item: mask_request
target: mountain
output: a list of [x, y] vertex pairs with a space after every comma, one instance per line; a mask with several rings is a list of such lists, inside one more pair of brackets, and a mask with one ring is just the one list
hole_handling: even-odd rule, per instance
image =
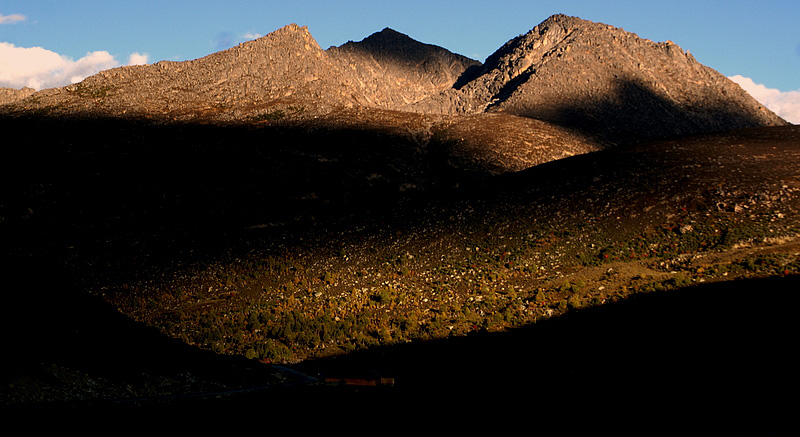
[[434, 108], [460, 112], [501, 112], [548, 121], [597, 135], [612, 143], [637, 141], [690, 133], [706, 132], [767, 125], [784, 125], [784, 121], [758, 103], [738, 86], [716, 71], [697, 62], [692, 55], [672, 42], [656, 43], [615, 27], [563, 15], [554, 15], [525, 34], [511, 40], [486, 59], [480, 75], [458, 89], [433, 98], [419, 107], [423, 110]]
[[[448, 402], [462, 414], [478, 402], [497, 400], [506, 418], [510, 404], [535, 412], [548, 405], [585, 417], [574, 399], [592, 399], [589, 405], [625, 405], [617, 420], [629, 423], [631, 399], [664, 424], [674, 418], [674, 406], [699, 410], [715, 430], [736, 414], [754, 420], [756, 434], [775, 433], [778, 420], [792, 417], [782, 394], [796, 372], [792, 362], [800, 270], [800, 126], [787, 125], [672, 44], [648, 42], [619, 29], [556, 15], [527, 34], [512, 40], [482, 64], [386, 29], [361, 41], [322, 51], [304, 27], [290, 25], [264, 37], [197, 60], [109, 70], [65, 88], [45, 90], [0, 108], [0, 129], [9, 140], [0, 150], [0, 251], [7, 287], [1, 322], [7, 335], [0, 373], [0, 405], [38, 417], [53, 412], [130, 412], [141, 418], [142, 409], [239, 414], [248, 406], [261, 415], [275, 405], [306, 416], [337, 406], [364, 416], [350, 399], [370, 402], [385, 426], [387, 399], [438, 411]], [[725, 410], [721, 418], [707, 416], [710, 404]], [[698, 132], [745, 125], [761, 126], [708, 133]]]
[[656, 43], [611, 26], [557, 14], [502, 46], [482, 64], [434, 45], [421, 43], [389, 28], [358, 41], [322, 50], [306, 28], [291, 24], [258, 39], [196, 60], [181, 62], [162, 61], [152, 65], [123, 67], [104, 71], [75, 85], [42, 91], [5, 108], [5, 112], [35, 111], [54, 114], [90, 114], [106, 116], [145, 116], [171, 120], [266, 121], [304, 120], [350, 108], [396, 110], [439, 116], [495, 112], [547, 121], [594, 137], [602, 145], [659, 138], [674, 135], [787, 123], [748, 96], [742, 89], [717, 72], [700, 64], [687, 52], [671, 42]]
[[318, 101], [320, 106], [346, 103], [344, 96], [350, 96], [339, 65], [330, 59], [311, 36], [306, 28], [292, 24], [277, 30], [266, 36], [199, 59], [182, 62], [163, 61], [150, 65], [122, 67], [103, 71], [77, 84], [38, 93], [33, 101], [23, 102], [24, 108], [34, 107], [52, 114], [85, 114], [123, 116], [141, 116], [181, 120], [241, 117], [283, 101]]
[[273, 118], [277, 114], [303, 112], [305, 116], [328, 113], [335, 108], [362, 107], [396, 109], [452, 86], [463, 71], [478, 63], [435, 46], [420, 43], [388, 28], [360, 42], [322, 50], [306, 28], [291, 24], [260, 38], [199, 59], [182, 62], [161, 61], [152, 65], [121, 67], [101, 72], [80, 83], [61, 88], [42, 91], [32, 100], [21, 102], [23, 110], [39, 109], [54, 114], [98, 114], [120, 116], [142, 116], [179, 120], [208, 119], [237, 120]]
[[352, 71], [357, 80], [355, 88], [368, 98], [364, 105], [392, 109], [404, 109], [425, 98], [451, 88], [466, 71], [479, 66], [479, 62], [451, 52], [440, 47], [415, 41], [406, 35], [387, 28], [359, 42], [349, 42], [339, 47], [329, 48], [328, 53], [339, 60], [347, 70]]

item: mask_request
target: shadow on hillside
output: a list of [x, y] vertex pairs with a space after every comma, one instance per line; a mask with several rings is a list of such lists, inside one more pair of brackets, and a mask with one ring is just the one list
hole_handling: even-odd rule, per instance
[[[613, 89], [602, 97], [573, 101], [551, 102], [547, 105], [524, 106], [506, 110], [517, 115], [544, 120], [575, 129], [587, 136], [596, 138], [608, 144], [626, 144], [643, 142], [683, 135], [706, 133], [751, 127], [763, 126], [763, 122], [743, 111], [741, 107], [730, 101], [723, 102], [709, 99], [706, 95], [695, 95], [690, 104], [680, 105], [665, 98], [640, 80], [619, 78], [616, 82]], [[526, 82], [532, 73], [526, 72], [505, 85], [496, 96], [497, 102], [491, 106], [500, 105], [516, 91], [518, 86]]]
[[669, 292], [637, 295], [621, 302], [573, 312], [563, 317], [545, 321], [507, 333], [485, 334], [375, 349], [340, 357], [304, 363], [297, 368], [309, 373], [320, 372], [323, 376], [354, 377], [361, 371], [396, 378], [393, 395], [435, 405], [443, 399], [466, 408], [486, 402], [504, 402], [532, 406], [564, 402], [565, 407], [586, 403], [613, 408], [659, 408], [677, 403], [688, 410], [697, 407], [729, 407], [754, 412], [763, 408], [772, 409], [769, 414], [779, 416], [788, 408], [781, 395], [797, 377], [793, 351], [799, 326], [795, 313], [800, 301], [800, 276], [746, 280], [702, 285]]
[[446, 153], [429, 150], [407, 137], [375, 130], [291, 127], [254, 127], [195, 125], [162, 125], [149, 122], [99, 119], [73, 120], [34, 118], [0, 120], [0, 130], [17, 141], [6, 143], [0, 153], [5, 166], [2, 176], [2, 237], [9, 251], [20, 254], [35, 253], [71, 258], [96, 255], [98, 264], [117, 261], [137, 270], [141, 263], [171, 263], [179, 257], [201, 257], [248, 245], [250, 240], [297, 241], [304, 235], [391, 222], [393, 211], [409, 200], [438, 196], [466, 177], [448, 166]]
[[[166, 401], [113, 404], [95, 403], [40, 405], [45, 411], [102, 409], [123, 412], [149, 408], [188, 411], [236, 412], [261, 410], [268, 405], [306, 414], [325, 409], [404, 405], [427, 411], [439, 408], [460, 410], [501, 405], [535, 412], [538, 406], [579, 411], [589, 404], [615, 415], [642, 409], [678, 408], [686, 412], [696, 408], [724, 408], [781, 419], [787, 408], [782, 396], [796, 377], [793, 352], [796, 341], [799, 276], [700, 285], [671, 292], [636, 295], [625, 301], [584, 310], [505, 333], [485, 334], [377, 348], [339, 357], [301, 363], [294, 368], [313, 376], [349, 378], [393, 377], [394, 387], [295, 386], [228, 396], [198, 399], [179, 397]], [[103, 302], [61, 286], [59, 277], [41, 278], [5, 299], [3, 319], [6, 341], [3, 377], [24, 376], [48, 382], [46, 370], [53, 364], [84, 372], [95, 380], [134, 385], [156, 384], [159, 378], [190, 374], [203, 381], [259, 386], [276, 382], [272, 368], [235, 357], [217, 356], [164, 337], [151, 329], [129, 321]], [[36, 275], [36, 264], [13, 264], [20, 274]]]
[[453, 84], [452, 89], [459, 90], [468, 84], [472, 81], [476, 79], [486, 71], [486, 67], [482, 64], [477, 64], [469, 67], [461, 74]]
[[[8, 373], [40, 368], [43, 362], [57, 362], [110, 378], [141, 378], [144, 373], [180, 372], [188, 366], [196, 372], [229, 372], [231, 360], [182, 346], [121, 317], [113, 309], [65, 283], [86, 272], [69, 271], [76, 263], [109, 275], [142, 274], [139, 267], [150, 264], [172, 265], [179, 257], [201, 256], [285, 236], [298, 239], [306, 232], [379, 223], [415, 197], [446, 198], [450, 184], [462, 176], [446, 173], [445, 157], [434, 157], [406, 138], [370, 131], [312, 131], [202, 126], [166, 126], [118, 121], [3, 120], [0, 126], [7, 135], [24, 139], [4, 149], [2, 237], [10, 256], [3, 261], [8, 281], [2, 317], [12, 359], [4, 362]], [[796, 327], [798, 277], [708, 285], [670, 293], [638, 296], [625, 302], [588, 310], [505, 334], [490, 334], [382, 348], [333, 359], [305, 363], [297, 368], [305, 372], [359, 377], [359, 369], [396, 378], [396, 386], [374, 392], [333, 388], [297, 389], [296, 397], [319, 396], [320, 402], [338, 399], [344, 390], [350, 399], [413, 399], [415, 406], [446, 402], [471, 408], [489, 399], [511, 403], [574, 402], [582, 399], [602, 403], [612, 397], [622, 409], [637, 403], [654, 403], [685, 399], [751, 407], [757, 402], [781, 412], [777, 397], [794, 376], [789, 353]], [[551, 164], [543, 171], [504, 178], [498, 193], [516, 184], [523, 190], [548, 179], [561, 186], [559, 165]], [[229, 405], [263, 401], [273, 395], [264, 392], [233, 399]], [[576, 168], [595, 168], [595, 157], [574, 157]], [[572, 189], [593, 185], [592, 173], [582, 174]], [[397, 187], [415, 182], [419, 188], [403, 191]], [[114, 272], [111, 263], [116, 261], [124, 271]], [[619, 155], [603, 155], [609, 164]], [[472, 195], [493, 197], [489, 191]]]
[[[306, 383], [309, 379], [292, 373], [286, 373], [244, 358], [217, 355], [165, 336], [156, 329], [130, 320], [100, 298], [92, 296], [71, 284], [69, 279], [41, 259], [30, 258], [24, 259], [2, 257], [0, 261], [9, 269], [5, 284], [11, 284], [4, 293], [1, 318], [4, 358], [0, 364], [1, 395], [0, 406], [7, 399], [12, 399], [10, 406], [19, 409], [48, 410], [103, 407], [126, 408], [142, 405], [131, 401], [158, 390], [180, 397], [194, 393], [221, 391], [221, 387], [282, 386], [299, 382]], [[108, 400], [130, 402], [117, 406]]]
[[[0, 156], [5, 164], [0, 180], [2, 192], [0, 236], [12, 254], [41, 253], [72, 259], [92, 257], [90, 269], [111, 268], [109, 264], [126, 265], [134, 274], [145, 264], [172, 263], [182, 257], [197, 259], [238, 248], [249, 249], [250, 241], [298, 241], [302, 236], [375, 226], [408, 226], [414, 219], [431, 215], [430, 209], [449, 203], [460, 194], [488, 199], [494, 194], [466, 187], [479, 187], [482, 183], [476, 174], [452, 168], [446, 146], [421, 145], [409, 137], [378, 130], [293, 127], [253, 127], [194, 125], [163, 125], [141, 121], [107, 120], [12, 119], [0, 119], [0, 129], [15, 140], [3, 146]], [[647, 131], [648, 127], [636, 117], [608, 106], [599, 112], [615, 119], [616, 127], [630, 115], [629, 125]], [[558, 116], [591, 131], [595, 127], [581, 110], [564, 108]], [[623, 95], [623, 100], [647, 101], [648, 92], [633, 83]], [[525, 176], [498, 179], [497, 187], [505, 190]]]

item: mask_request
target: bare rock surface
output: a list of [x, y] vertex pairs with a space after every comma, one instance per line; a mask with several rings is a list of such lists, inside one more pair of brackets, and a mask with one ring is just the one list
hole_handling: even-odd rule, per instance
[[434, 110], [472, 113], [497, 111], [548, 121], [604, 136], [607, 142], [616, 143], [650, 139], [682, 134], [716, 131], [766, 125], [782, 125], [787, 123], [758, 103], [738, 86], [716, 71], [697, 62], [691, 54], [670, 41], [657, 43], [615, 27], [562, 15], [555, 15], [525, 34], [511, 40], [487, 59], [481, 74], [458, 89], [434, 97], [417, 105], [421, 111]]
[[359, 42], [349, 42], [339, 47], [331, 47], [327, 52], [343, 64], [344, 69], [351, 72], [356, 80], [355, 87], [367, 100], [362, 103], [366, 106], [375, 106], [391, 109], [403, 109], [433, 94], [450, 89], [467, 69], [480, 66], [479, 62], [451, 52], [438, 46], [421, 43], [399, 32], [387, 28]]
[[29, 87], [25, 87], [19, 90], [11, 88], [0, 88], [0, 105], [14, 102], [25, 98], [37, 91]]
[[[405, 130], [414, 140], [428, 141], [437, 131], [444, 140], [471, 138], [461, 144], [462, 151], [480, 151], [480, 168], [491, 173], [513, 171], [546, 161], [615, 145], [659, 139], [679, 135], [788, 124], [721, 74], [697, 62], [689, 53], [671, 42], [656, 43], [612, 26], [557, 14], [502, 46], [482, 64], [434, 45], [424, 44], [388, 28], [359, 41], [323, 50], [305, 27], [291, 24], [260, 38], [196, 60], [123, 67], [103, 71], [77, 84], [42, 91], [21, 99], [27, 91], [14, 92], [0, 113], [56, 116], [146, 118], [170, 122], [257, 123], [312, 126], [316, 123], [347, 126], [360, 116], [360, 125], [371, 124], [376, 129]], [[570, 141], [551, 141], [554, 132]], [[486, 116], [502, 112], [504, 117]]]
[[198, 118], [227, 118], [244, 116], [243, 111], [252, 112], [280, 104], [298, 101], [315, 101], [317, 110], [324, 111], [327, 105], [352, 105], [352, 98], [347, 91], [346, 81], [336, 63], [329, 58], [305, 28], [293, 24], [284, 27], [266, 36], [199, 59], [182, 62], [161, 61], [151, 65], [122, 67], [104, 71], [88, 78], [80, 83], [57, 89], [44, 90], [31, 99], [21, 103], [22, 110], [39, 107], [53, 114], [131, 115], [183, 120]]

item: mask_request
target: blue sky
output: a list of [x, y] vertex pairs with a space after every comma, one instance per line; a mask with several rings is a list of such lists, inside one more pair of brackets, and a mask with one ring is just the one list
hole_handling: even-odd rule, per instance
[[[71, 67], [62, 66], [58, 78], [45, 78], [36, 83], [43, 87], [77, 79], [93, 69], [132, 63], [194, 59], [254, 37], [268, 33], [290, 23], [305, 24], [323, 48], [363, 38], [388, 26], [423, 42], [435, 44], [481, 61], [508, 40], [529, 30], [552, 14], [563, 13], [613, 25], [655, 41], [671, 40], [692, 53], [696, 59], [730, 77], [738, 75], [740, 85], [748, 78], [753, 84], [782, 94], [797, 92], [800, 105], [800, 0], [724, 1], [647, 0], [501, 1], [465, 0], [456, 1], [414, 0], [384, 2], [374, 1], [321, 1], [299, 0], [266, 1], [144, 0], [0, 0], [0, 87], [19, 84], [24, 74], [35, 74], [35, 61], [18, 55], [25, 49], [42, 48], [38, 55], [57, 54]], [[56, 65], [54, 58], [42, 64]]]

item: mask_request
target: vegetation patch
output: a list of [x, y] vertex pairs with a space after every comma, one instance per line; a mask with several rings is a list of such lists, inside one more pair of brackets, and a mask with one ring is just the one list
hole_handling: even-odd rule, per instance
[[309, 358], [340, 354], [375, 346], [503, 330], [532, 323], [568, 312], [624, 299], [635, 293], [665, 292], [703, 282], [800, 273], [800, 261], [795, 253], [758, 253], [770, 245], [753, 245], [751, 250], [738, 250], [730, 235], [748, 236], [748, 241], [762, 241], [775, 231], [775, 223], [767, 220], [748, 222], [744, 230], [724, 214], [699, 220], [689, 213], [683, 218], [664, 223], [650, 222], [617, 235], [602, 227], [586, 226], [566, 227], [561, 223], [553, 226], [497, 220], [488, 228], [463, 228], [459, 236], [448, 240], [432, 251], [429, 242], [412, 240], [411, 246], [392, 231], [379, 240], [354, 240], [310, 257], [293, 255], [296, 249], [261, 255], [255, 253], [226, 264], [216, 264], [193, 274], [193, 280], [182, 279], [156, 287], [177, 290], [154, 302], [152, 293], [127, 301], [118, 296], [113, 303], [160, 327], [167, 334], [216, 352], [239, 355], [270, 362], [293, 362]]

